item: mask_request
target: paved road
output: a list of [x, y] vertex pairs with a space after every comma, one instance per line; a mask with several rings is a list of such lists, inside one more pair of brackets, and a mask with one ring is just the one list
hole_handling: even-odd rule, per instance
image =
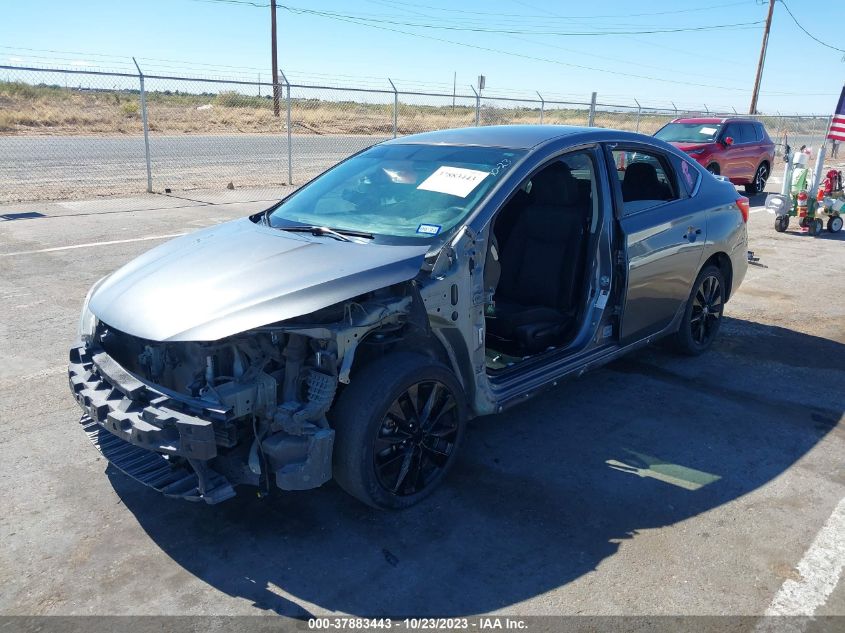
[[[31, 200], [85, 199], [97, 196], [137, 194], [146, 190], [146, 173], [143, 136], [132, 137], [60, 136], [25, 137], [21, 136], [0, 136], [0, 203]], [[230, 181], [235, 187], [278, 186], [288, 182], [287, 135], [189, 135], [163, 136], [153, 132], [150, 141], [154, 190], [185, 193], [199, 188], [224, 190]], [[347, 156], [386, 138], [354, 135], [309, 136], [295, 135], [292, 143], [294, 183], [301, 184]], [[803, 136], [790, 138], [790, 143], [795, 150], [803, 143], [818, 143], [819, 139]], [[780, 171], [782, 164], [779, 158], [774, 171]]]
[[[93, 281], [161, 241], [156, 237], [194, 229], [246, 214], [262, 204], [186, 205], [185, 200], [154, 196], [109, 204], [37, 204], [0, 208], [0, 382], [0, 476], [4, 508], [0, 516], [0, 614], [246, 614], [469, 615], [493, 612], [511, 614], [762, 614], [789, 581], [805, 588], [815, 572], [802, 563], [845, 493], [845, 402], [844, 261], [845, 233], [813, 239], [793, 233], [776, 234], [766, 213], [751, 214], [751, 246], [761, 258], [728, 308], [726, 324], [714, 349], [698, 359], [679, 358], [659, 348], [647, 349], [502, 414], [474, 420], [460, 460], [444, 487], [423, 504], [405, 512], [385, 513], [367, 509], [331, 484], [317, 490], [259, 500], [246, 494], [214, 508], [164, 499], [107, 467], [78, 428], [79, 410], [67, 391], [64, 362], [76, 326], [80, 301]], [[815, 613], [845, 615], [845, 581], [835, 579]], [[841, 561], [841, 552], [822, 551], [822, 561]]]
[[[0, 136], [0, 203], [25, 200], [91, 197], [102, 195], [139, 193], [146, 189], [146, 174], [143, 136], [104, 138], [100, 137], [36, 137]], [[273, 186], [288, 182], [286, 135], [160, 136], [153, 133], [150, 138], [153, 185], [157, 192], [170, 187], [174, 192], [213, 187], [223, 190], [230, 181], [236, 186]], [[384, 139], [380, 137], [358, 136], [293, 136], [294, 182], [301, 183], [349, 155]]]

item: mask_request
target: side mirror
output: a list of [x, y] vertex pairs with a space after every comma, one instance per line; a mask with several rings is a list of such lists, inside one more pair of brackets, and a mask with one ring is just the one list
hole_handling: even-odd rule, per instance
[[727, 136], [729, 137], [725, 137], [724, 141], [724, 145], [729, 146], [733, 145], [734, 141], [733, 137]]

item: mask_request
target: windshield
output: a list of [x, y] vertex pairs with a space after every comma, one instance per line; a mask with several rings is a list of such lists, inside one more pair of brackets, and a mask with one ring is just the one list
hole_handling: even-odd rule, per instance
[[391, 144], [376, 146], [340, 164], [302, 188], [277, 206], [269, 216], [270, 225], [277, 228], [287, 228], [296, 224], [326, 227], [340, 231], [355, 231], [384, 236], [425, 239], [444, 234], [463, 220], [524, 152], [500, 148]]
[[717, 123], [669, 123], [653, 135], [657, 138], [667, 142], [698, 143], [711, 143], [715, 141], [722, 125]]

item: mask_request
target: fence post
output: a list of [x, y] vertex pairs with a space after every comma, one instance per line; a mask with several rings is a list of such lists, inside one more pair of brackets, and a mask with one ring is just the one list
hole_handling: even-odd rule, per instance
[[812, 119], [812, 125], [810, 135], [810, 139], [807, 144], [808, 146], [812, 142], [813, 142], [816, 136], [816, 131], [818, 120], [817, 122], [817, 117], [813, 116]]
[[475, 126], [480, 126], [480, 95], [476, 90], [473, 85], [469, 85], [475, 94], [476, 99]]
[[540, 124], [544, 124], [544, 99], [541, 94], [537, 91], [536, 90], [538, 97], [539, 97], [541, 102], [540, 119]]
[[151, 157], [150, 154], [149, 131], [144, 80], [144, 75], [134, 57], [132, 57], [138, 71], [140, 88], [140, 98], [143, 130], [144, 136], [145, 152], [147, 183], [147, 192], [152, 193]]
[[597, 92], [592, 92], [590, 107], [588, 118], [588, 127], [592, 127], [594, 124], [596, 106]]
[[292, 140], [291, 117], [291, 95], [290, 84], [282, 70], [278, 70], [285, 84], [286, 92], [286, 123], [288, 163], [288, 185], [293, 185], [292, 179]]
[[670, 101], [672, 104], [675, 114], [675, 118], [677, 118], [678, 114], [678, 109], [676, 105], [672, 102]]
[[393, 138], [395, 139], [397, 136], [398, 107], [398, 92], [394, 84], [390, 78], [387, 78], [392, 88], [394, 93], [393, 112]]
[[639, 130], [640, 121], [641, 113], [641, 106], [638, 101], [635, 99], [634, 100], [637, 104], [637, 108], [636, 128], [635, 130], [638, 134]]

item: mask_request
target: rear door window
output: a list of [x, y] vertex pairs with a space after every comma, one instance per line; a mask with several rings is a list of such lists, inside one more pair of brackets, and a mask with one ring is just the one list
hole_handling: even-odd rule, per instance
[[611, 152], [619, 179], [623, 201], [623, 215], [629, 215], [679, 198], [678, 187], [668, 160], [659, 152], [617, 149]]
[[748, 123], [742, 123], [738, 125], [739, 130], [740, 138], [738, 142], [744, 144], [748, 144], [756, 142], [756, 136], [755, 131], [752, 124]]

